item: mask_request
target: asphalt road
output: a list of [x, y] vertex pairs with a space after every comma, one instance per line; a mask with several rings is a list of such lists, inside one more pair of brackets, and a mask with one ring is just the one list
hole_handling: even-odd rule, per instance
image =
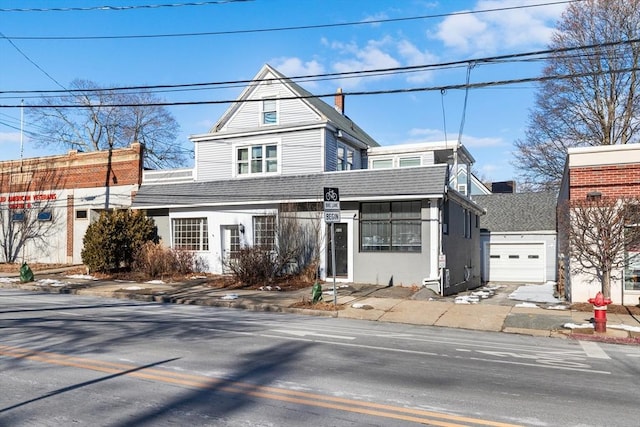
[[169, 305], [0, 289], [0, 425], [5, 426], [178, 426], [191, 425], [232, 426], [363, 426], [437, 425], [620, 426], [638, 425], [640, 410], [637, 382], [640, 377], [640, 347], [355, 320], [258, 312], [185, 305]]

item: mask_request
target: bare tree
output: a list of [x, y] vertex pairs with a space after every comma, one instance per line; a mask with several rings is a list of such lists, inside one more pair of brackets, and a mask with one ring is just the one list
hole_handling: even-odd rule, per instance
[[640, 244], [640, 199], [634, 198], [597, 198], [573, 201], [559, 207], [559, 214], [558, 223], [561, 230], [568, 240], [562, 245], [561, 250], [569, 255], [572, 272], [590, 275], [601, 283], [601, 290], [606, 299], [611, 297], [611, 280], [620, 269], [626, 266], [628, 261], [627, 252], [630, 248], [637, 248]]
[[12, 263], [17, 261], [21, 256], [24, 261], [24, 250], [28, 245], [38, 252], [46, 250], [48, 244], [47, 239], [57, 223], [54, 205], [56, 201], [55, 194], [46, 192], [60, 182], [59, 176], [53, 171], [40, 171], [35, 179], [32, 172], [21, 172], [17, 162], [14, 166], [0, 172], [0, 187], [2, 195], [0, 199], [0, 255], [3, 262]]
[[[640, 111], [640, 100], [638, 96], [638, 65], [640, 58], [640, 0], [585, 0], [570, 4], [561, 19], [549, 47], [556, 51], [551, 54], [543, 71], [543, 76], [552, 78], [542, 83], [536, 97], [535, 106], [531, 112], [524, 140], [515, 141], [515, 164], [521, 172], [521, 180], [540, 189], [557, 189], [562, 178], [567, 150], [571, 147], [634, 143], [640, 141], [638, 130]], [[590, 46], [584, 49], [568, 51], [563, 49]]]
[[115, 148], [127, 147], [133, 142], [139, 142], [144, 145], [145, 166], [151, 168], [176, 167], [184, 165], [188, 157], [188, 152], [175, 142], [179, 131], [178, 123], [165, 107], [152, 105], [160, 100], [148, 91], [136, 89], [137, 92], [104, 90], [91, 81], [76, 79], [71, 84], [70, 93], [57, 97], [44, 97], [38, 103], [27, 109], [29, 117], [40, 130], [31, 136], [36, 145], [45, 146], [57, 144], [68, 149], [76, 149], [83, 151], [111, 150]]

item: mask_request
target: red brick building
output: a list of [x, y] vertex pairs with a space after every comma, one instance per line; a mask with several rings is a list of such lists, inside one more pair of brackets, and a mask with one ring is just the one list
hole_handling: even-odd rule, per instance
[[[558, 200], [558, 207], [565, 206], [569, 203], [592, 198], [603, 198], [640, 197], [640, 144], [629, 144], [573, 148], [569, 150]], [[611, 282], [611, 298], [615, 304], [637, 305], [640, 297], [640, 254], [629, 249], [624, 253], [627, 265], [619, 271], [614, 272]], [[562, 274], [566, 279], [566, 295], [573, 302], [585, 302], [600, 290], [599, 282], [589, 279], [589, 275], [576, 273], [571, 260], [565, 255]], [[567, 241], [562, 229], [559, 229], [559, 240]]]
[[[142, 146], [136, 142], [129, 147], [115, 150], [84, 153], [72, 151], [65, 155], [52, 156], [0, 162], [0, 251], [0, 258], [7, 258], [8, 253], [17, 256], [16, 261], [81, 264], [80, 252], [82, 248], [82, 239], [90, 222], [97, 217], [102, 209], [129, 208], [142, 179]], [[25, 233], [30, 233], [32, 237], [24, 238]]]

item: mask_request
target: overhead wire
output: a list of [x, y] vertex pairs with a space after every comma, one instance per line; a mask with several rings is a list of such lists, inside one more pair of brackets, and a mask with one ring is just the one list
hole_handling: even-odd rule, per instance
[[0, 12], [74, 12], [97, 11], [121, 11], [143, 9], [175, 8], [179, 7], [219, 5], [223, 4], [251, 2], [255, 0], [209, 0], [211, 1], [187, 2], [163, 4], [148, 4], [124, 6], [111, 6], [107, 5], [101, 6], [75, 7], [40, 8], [0, 8]]
[[[466, 10], [462, 11], [409, 17], [374, 19], [336, 23], [263, 28], [254, 29], [200, 32], [163, 34], [129, 35], [97, 36], [12, 36], [11, 38], [18, 40], [53, 40], [57, 41], [70, 40], [99, 40], [132, 39], [167, 38], [213, 36], [247, 34], [320, 29], [388, 23], [406, 22], [410, 21], [443, 18], [462, 15], [468, 15], [516, 10], [565, 4], [580, 2], [585, 0], [560, 0], [550, 2], [474, 10]], [[99, 8], [90, 9], [76, 8], [66, 8], [66, 11], [99, 10], [104, 10]], [[0, 12], [7, 11], [13, 11], [0, 9]]]

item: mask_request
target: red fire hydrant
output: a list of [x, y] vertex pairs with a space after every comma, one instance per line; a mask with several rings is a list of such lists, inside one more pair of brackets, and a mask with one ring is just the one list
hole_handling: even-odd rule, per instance
[[594, 308], [595, 332], [606, 332], [606, 321], [607, 305], [612, 303], [610, 298], [605, 298], [601, 292], [598, 292], [595, 297], [588, 299], [588, 302], [593, 304]]

